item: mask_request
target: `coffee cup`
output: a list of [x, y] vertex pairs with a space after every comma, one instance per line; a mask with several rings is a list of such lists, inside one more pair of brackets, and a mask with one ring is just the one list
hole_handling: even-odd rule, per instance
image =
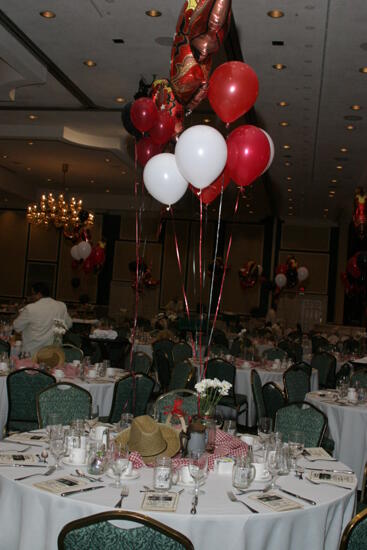
[[352, 403], [354, 403], [358, 401], [358, 397], [357, 392], [355, 388], [348, 388], [347, 399]]
[[91, 432], [92, 438], [98, 440], [102, 440], [105, 434], [105, 432], [107, 428], [106, 426], [100, 425], [101, 426], [96, 426], [92, 428]]
[[253, 465], [255, 468], [255, 479], [256, 481], [260, 481], [266, 478], [267, 477], [267, 473], [266, 466], [265, 462], [254, 462]]
[[115, 375], [115, 368], [112, 367], [108, 367], [106, 370], [106, 375], [109, 377], [114, 377]]
[[187, 484], [194, 484], [193, 479], [189, 471], [189, 467], [187, 466], [182, 466], [179, 470], [178, 475], [178, 479], [180, 483]]
[[90, 369], [87, 374], [87, 377], [90, 378], [96, 378], [97, 374], [96, 370], [94, 369]]
[[70, 463], [75, 464], [84, 464], [86, 459], [86, 449], [84, 448], [71, 448], [70, 453], [70, 457], [69, 459]]

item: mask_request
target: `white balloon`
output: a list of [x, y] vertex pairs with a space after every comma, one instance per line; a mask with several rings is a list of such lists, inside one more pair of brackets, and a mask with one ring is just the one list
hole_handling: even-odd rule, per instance
[[147, 163], [144, 169], [143, 176], [144, 184], [148, 191], [155, 199], [164, 204], [169, 205], [173, 204], [180, 200], [185, 193], [188, 187], [188, 183], [181, 174], [177, 167], [175, 155], [170, 153], [161, 153], [151, 158]]
[[179, 170], [185, 179], [198, 189], [203, 189], [210, 185], [221, 173], [226, 165], [227, 157], [227, 147], [226, 142], [221, 133], [209, 126], [203, 125], [196, 125], [184, 131], [178, 139], [175, 150], [176, 161]]
[[74, 245], [71, 249], [71, 254], [72, 258], [78, 261], [81, 259], [80, 253], [79, 250], [78, 245]]
[[299, 282], [302, 282], [308, 278], [309, 274], [309, 272], [307, 268], [303, 266], [302, 266], [297, 269], [298, 278]]
[[280, 288], [282, 288], [286, 285], [287, 281], [287, 279], [285, 275], [281, 273], [280, 273], [276, 275], [275, 280], [276, 285]]
[[92, 250], [92, 248], [89, 242], [85, 241], [82, 241], [77, 245], [79, 254], [81, 259], [86, 260], [84, 259], [88, 258]]
[[270, 148], [270, 156], [267, 164], [261, 175], [267, 171], [272, 163], [274, 158], [275, 148], [274, 143], [271, 137], [265, 130], [261, 129], [262, 131], [266, 136], [268, 140]]

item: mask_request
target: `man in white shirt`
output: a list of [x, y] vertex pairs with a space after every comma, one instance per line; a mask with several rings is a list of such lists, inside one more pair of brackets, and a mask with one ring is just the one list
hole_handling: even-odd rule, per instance
[[55, 300], [49, 296], [49, 287], [44, 283], [35, 283], [32, 287], [32, 293], [33, 303], [29, 304], [23, 308], [13, 324], [14, 330], [22, 333], [23, 344], [22, 349], [32, 355], [40, 349], [53, 343], [54, 337], [54, 319], [63, 321], [68, 329], [72, 326], [72, 321], [67, 311], [66, 305], [62, 302]]

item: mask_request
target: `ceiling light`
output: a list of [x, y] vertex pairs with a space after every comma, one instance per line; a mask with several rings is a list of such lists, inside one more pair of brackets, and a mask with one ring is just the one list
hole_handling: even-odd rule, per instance
[[158, 10], [153, 9], [146, 11], [145, 14], [150, 17], [160, 17], [162, 14], [163, 13]]
[[363, 67], [359, 69], [359, 73], [360, 72], [364, 74], [367, 74], [367, 67]]
[[91, 179], [90, 182], [91, 183], [93, 184], [95, 181], [94, 179]]
[[341, 146], [340, 151], [344, 153], [348, 152], [348, 148], [344, 147], [342, 147]]
[[109, 193], [110, 191], [110, 190], [108, 187], [106, 190], [106, 193]]
[[336, 179], [331, 179], [330, 182], [332, 183], [336, 183], [339, 181]]
[[47, 178], [47, 182], [52, 182], [52, 178]]
[[268, 12], [267, 15], [272, 18], [276, 18], [274, 19], [280, 18], [284, 16], [284, 12], [280, 10], [276, 9]]
[[324, 212], [328, 212], [329, 211], [328, 208], [324, 208]]
[[287, 166], [288, 167], [292, 165], [293, 164], [289, 161], [285, 161], [287, 162], [284, 162], [284, 166]]
[[37, 115], [31, 114], [27, 117], [31, 120], [37, 120], [39, 117]]
[[285, 144], [284, 146], [283, 144], [283, 149], [288, 149], [286, 150], [291, 149], [291, 146], [289, 144]]
[[121, 173], [122, 175], [126, 175], [127, 171], [126, 173], [126, 170], [122, 170]]
[[250, 214], [254, 214], [254, 211], [250, 210], [249, 213]]
[[351, 124], [349, 125], [347, 125], [346, 129], [351, 131], [355, 129], [355, 126]]
[[116, 97], [115, 100], [117, 103], [123, 103], [125, 102], [125, 98], [121, 97]]
[[30, 141], [28, 143], [29, 146], [33, 146], [34, 142]]
[[249, 208], [252, 206], [250, 204], [246, 204], [246, 207]]
[[293, 190], [292, 188], [288, 188], [287, 190], [290, 194]]
[[291, 181], [293, 179], [292, 176], [287, 176], [286, 179], [287, 181]]
[[336, 169], [338, 170], [342, 170], [343, 168], [343, 166], [341, 165], [336, 165]]
[[281, 121], [279, 124], [280, 126], [285, 127], [289, 126], [289, 123], [286, 121]]
[[104, 159], [106, 163], [108, 163], [112, 160], [111, 159], [107, 157]]
[[285, 101], [281, 101], [277, 103], [278, 106], [285, 107], [289, 105], [290, 104]]
[[3, 159], [7, 159], [8, 157], [8, 155], [7, 154], [3, 154], [2, 157]]
[[273, 68], [277, 70], [282, 70], [286, 68], [286, 65], [278, 63], [271, 66], [273, 67]]
[[291, 197], [289, 197], [288, 200], [289, 202], [293, 202], [293, 198]]
[[90, 59], [83, 61], [83, 64], [90, 68], [94, 67], [98, 64], [96, 62]]
[[293, 206], [289, 206], [288, 208], [289, 210], [293, 210]]
[[289, 216], [293, 216], [293, 212], [289, 212], [288, 215]]
[[27, 167], [26, 169], [27, 171], [31, 171], [31, 167]]
[[40, 12], [40, 15], [44, 18], [48, 19], [52, 19], [56, 17], [56, 14], [53, 12], [49, 10], [45, 10], [45, 11]]
[[355, 111], [357, 111], [361, 110], [361, 106], [356, 104], [355, 104], [350, 107], [350, 108]]

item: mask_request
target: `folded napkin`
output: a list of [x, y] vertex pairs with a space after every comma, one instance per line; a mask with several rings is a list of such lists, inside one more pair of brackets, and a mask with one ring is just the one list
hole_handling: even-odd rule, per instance
[[105, 339], [114, 340], [118, 337], [118, 333], [116, 331], [112, 330], [95, 329], [92, 334], [91, 332], [90, 338], [101, 339]]

